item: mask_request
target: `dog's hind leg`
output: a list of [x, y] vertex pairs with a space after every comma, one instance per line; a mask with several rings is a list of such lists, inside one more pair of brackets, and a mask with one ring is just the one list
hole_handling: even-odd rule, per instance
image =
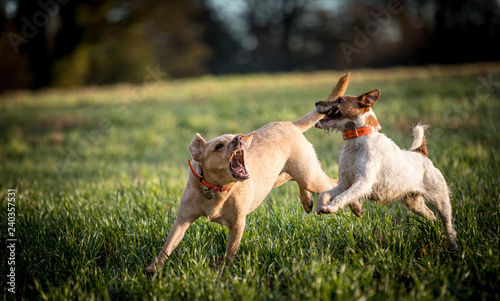
[[[310, 212], [312, 208], [312, 198], [308, 192], [317, 193], [319, 194], [325, 191], [329, 191], [333, 187], [337, 186], [338, 180], [332, 179], [327, 176], [320, 168], [319, 170], [308, 172], [298, 173], [293, 179], [298, 183], [301, 193], [301, 200], [304, 208], [306, 212]], [[348, 205], [351, 210], [356, 217], [362, 217], [363, 213], [362, 207], [359, 201], [355, 199], [351, 201]], [[318, 198], [318, 206], [317, 211], [322, 208], [325, 204], [321, 203]], [[307, 205], [310, 204], [310, 207]], [[309, 210], [306, 208], [310, 208]]]
[[291, 169], [289, 172], [292, 177], [292, 179], [296, 181], [301, 189], [304, 189], [313, 193], [320, 193], [324, 191], [332, 189], [337, 184], [337, 180], [330, 179], [323, 171], [317, 162], [317, 167], [315, 166], [300, 168]]
[[[313, 204], [313, 200], [312, 196], [310, 192], [304, 189], [299, 185], [300, 193], [300, 199], [303, 207], [307, 214], [312, 210]], [[288, 173], [284, 172], [283, 171], [278, 177], [273, 186], [273, 189], [280, 186], [285, 183], [291, 180], [292, 180], [292, 178]]]
[[[312, 210], [313, 206], [313, 200], [310, 192], [317, 193], [319, 194], [323, 192], [331, 189], [337, 185], [338, 181], [330, 178], [320, 169], [316, 174], [310, 173], [306, 174], [302, 173], [292, 179], [298, 183], [300, 191], [300, 195], [303, 208], [308, 213]], [[355, 206], [354, 209], [350, 208], [356, 216], [362, 216], [362, 208], [360, 212]], [[317, 209], [322, 208], [322, 204], [318, 198], [318, 204]], [[358, 208], [361, 208], [361, 206], [358, 201]]]
[[449, 247], [454, 250], [458, 249], [456, 241], [456, 233], [453, 228], [452, 221], [452, 208], [450, 200], [448, 187], [441, 173], [436, 169], [433, 170], [429, 168], [424, 180], [426, 189], [423, 196], [435, 207], [443, 224]]
[[300, 192], [300, 197], [302, 205], [304, 209], [307, 213], [310, 213], [313, 207], [313, 200], [312, 196], [310, 192], [304, 189], [299, 186]]
[[439, 194], [433, 193], [435, 194], [428, 195], [428, 199], [431, 204], [437, 209], [438, 213], [443, 225], [447, 239], [449, 247], [454, 250], [457, 250], [458, 248], [456, 241], [456, 233], [453, 228], [452, 221], [452, 209], [448, 192], [447, 188]]
[[[319, 194], [330, 189], [338, 185], [338, 180], [330, 178], [323, 170], [317, 158], [313, 147], [304, 137], [304, 141], [300, 144], [304, 146], [303, 147], [295, 149], [296, 152], [286, 164], [285, 169], [292, 179], [297, 182], [301, 191], [301, 201], [306, 212], [310, 212], [309, 207], [312, 209], [312, 201], [311, 197], [307, 195], [306, 191]], [[355, 199], [349, 203], [349, 207], [355, 216], [361, 217], [363, 213], [362, 207], [358, 200]], [[274, 185], [276, 187], [287, 179], [282, 173]], [[323, 204], [318, 203], [318, 207], [321, 208]]]
[[283, 172], [278, 176], [278, 177], [273, 185], [273, 189], [278, 187], [291, 180], [292, 180], [292, 178], [289, 173]]
[[405, 204], [408, 208], [410, 210], [414, 213], [430, 220], [435, 220], [436, 218], [433, 212], [426, 206], [425, 201], [422, 195], [418, 194], [408, 194], [407, 196], [403, 197], [403, 200]]

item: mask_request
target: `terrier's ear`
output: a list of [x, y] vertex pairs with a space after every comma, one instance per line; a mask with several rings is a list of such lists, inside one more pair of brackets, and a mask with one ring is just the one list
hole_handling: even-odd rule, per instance
[[333, 100], [339, 97], [339, 96], [343, 96], [348, 86], [349, 81], [350, 77], [350, 73], [348, 73], [340, 78], [334, 88], [325, 100]]
[[253, 139], [253, 136], [259, 134], [258, 132], [255, 132], [251, 133], [251, 134], [247, 136], [243, 135], [241, 135], [241, 137], [245, 144], [245, 147], [247, 150], [250, 145]]
[[359, 96], [359, 104], [365, 107], [372, 107], [378, 100], [380, 96], [380, 90], [378, 89], [372, 91]]
[[198, 133], [196, 133], [189, 146], [189, 150], [192, 156], [195, 161], [201, 162], [203, 157], [203, 153], [206, 143], [207, 143], [205, 139]]

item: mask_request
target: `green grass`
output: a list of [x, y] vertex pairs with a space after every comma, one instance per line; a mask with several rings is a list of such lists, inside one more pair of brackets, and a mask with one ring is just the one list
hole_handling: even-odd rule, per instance
[[[0, 96], [0, 154], [1, 286], [5, 300], [13, 297], [7, 290], [7, 190], [16, 188], [16, 295], [28, 299], [146, 299], [259, 300], [264, 299], [311, 300], [400, 300], [499, 299], [500, 267], [500, 114], [500, 64], [354, 71], [348, 93], [357, 95], [378, 88], [383, 92], [375, 110], [384, 132], [404, 149], [411, 145], [411, 126], [420, 121], [431, 124], [428, 140], [429, 156], [443, 173], [451, 188], [454, 219], [460, 251], [454, 254], [447, 250], [440, 222], [432, 223], [415, 216], [398, 203], [382, 206], [363, 201], [365, 216], [357, 219], [346, 208], [332, 216], [308, 215], [301, 209], [297, 184], [289, 183], [273, 191], [259, 208], [248, 216], [245, 234], [233, 265], [228, 268], [221, 267], [227, 236], [226, 228], [201, 218], [188, 229], [185, 237], [159, 274], [150, 276], [144, 270], [161, 248], [174, 221], [187, 176], [188, 145], [196, 131], [210, 139], [225, 133], [247, 133], [272, 121], [296, 119], [313, 109], [314, 102], [324, 98], [342, 73], [335, 72], [213, 77], [157, 83], [141, 86], [118, 85], [112, 87], [13, 93]], [[340, 134], [311, 129], [305, 136], [314, 144], [325, 171], [332, 177], [337, 177], [337, 160], [343, 143]]]

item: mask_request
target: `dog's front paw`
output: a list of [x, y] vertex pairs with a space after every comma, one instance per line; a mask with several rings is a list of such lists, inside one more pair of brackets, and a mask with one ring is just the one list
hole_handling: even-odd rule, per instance
[[317, 211], [316, 209], [318, 215], [327, 214], [331, 214], [336, 213], [339, 209], [332, 208], [331, 206], [323, 206], [321, 207], [317, 207]]
[[331, 214], [333, 214], [337, 212], [341, 209], [342, 209], [339, 205], [335, 204], [330, 204], [332, 205], [327, 206], [330, 213]]
[[353, 214], [357, 217], [362, 217], [363, 215], [363, 209], [358, 200], [354, 201], [347, 205], [350, 207], [350, 208]]
[[317, 209], [317, 214], [319, 215], [326, 214], [330, 214], [330, 212], [326, 209], [328, 208], [322, 208], [318, 210]]
[[153, 274], [154, 273], [158, 272], [162, 267], [162, 266], [155, 261], [149, 265], [146, 269], [146, 271]]
[[322, 208], [321, 210], [318, 206], [316, 209], [316, 214], [318, 215], [325, 214], [322, 212]]
[[316, 208], [316, 214], [319, 215], [325, 214], [329, 214], [326, 210], [325, 212], [326, 207], [325, 206], [318, 203], [317, 207]]
[[319, 213], [319, 209], [323, 208], [328, 205], [331, 199], [331, 197], [329, 193], [328, 192], [330, 191], [325, 191], [321, 193], [318, 198], [317, 212]]
[[154, 263], [152, 264], [146, 268], [146, 271], [150, 273], [155, 273], [157, 270], [156, 266]]

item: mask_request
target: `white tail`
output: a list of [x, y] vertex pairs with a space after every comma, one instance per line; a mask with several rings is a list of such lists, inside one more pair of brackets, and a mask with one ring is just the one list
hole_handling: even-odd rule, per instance
[[427, 156], [427, 150], [425, 138], [425, 131], [428, 127], [428, 125], [419, 124], [413, 128], [413, 141], [410, 150], [413, 151], [418, 152], [424, 155], [425, 156]]

